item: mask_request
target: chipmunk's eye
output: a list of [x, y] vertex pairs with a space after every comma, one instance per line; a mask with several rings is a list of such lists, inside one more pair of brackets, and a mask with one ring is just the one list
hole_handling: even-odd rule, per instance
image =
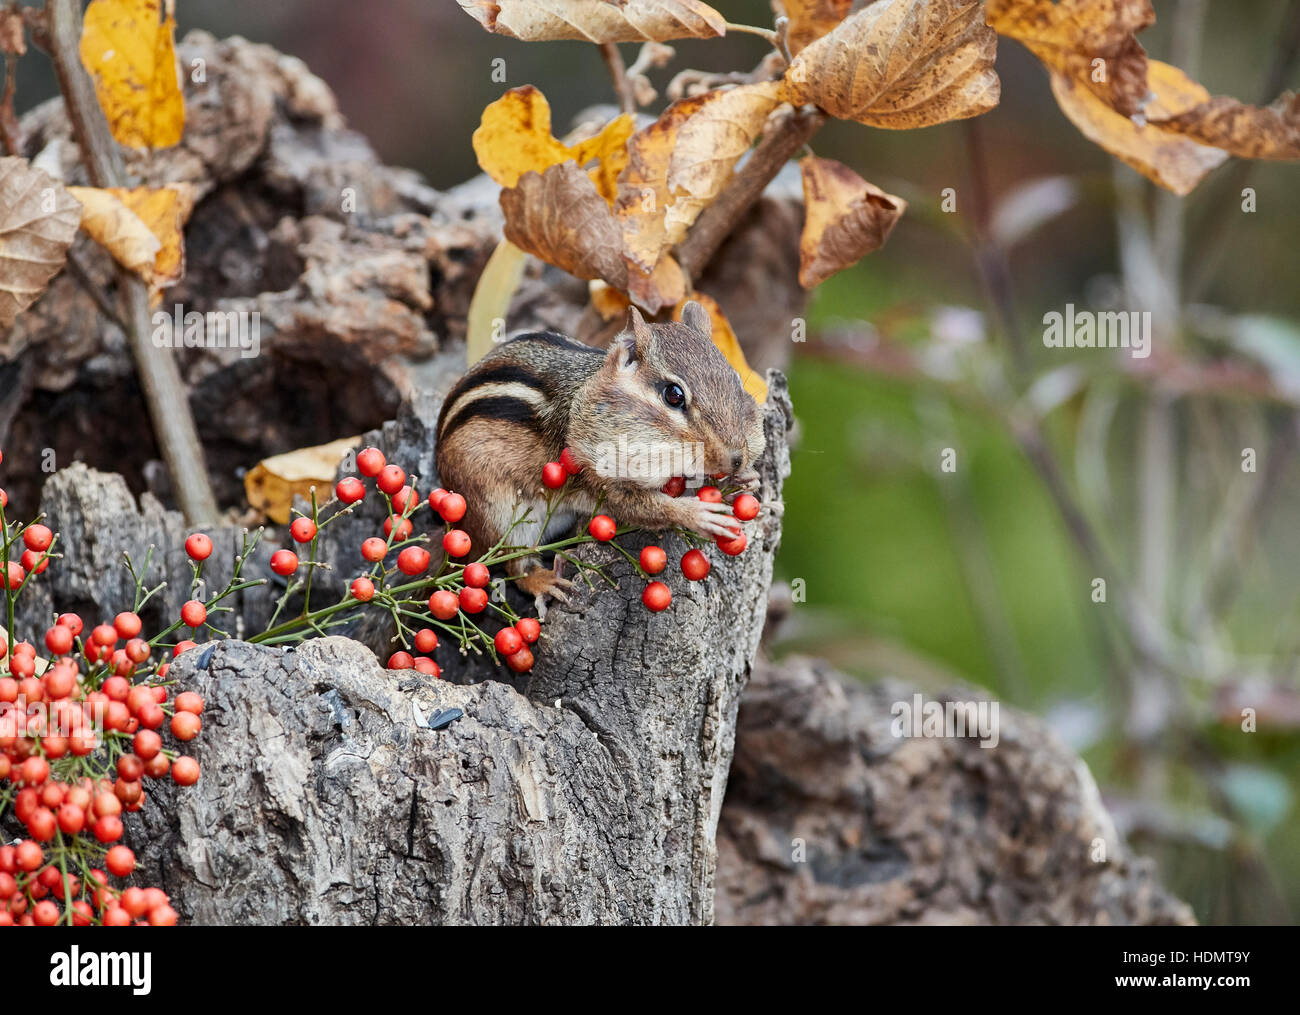
[[680, 386], [674, 383], [668, 383], [664, 389], [663, 394], [663, 399], [668, 406], [675, 408], [681, 408], [685, 402], [685, 394]]

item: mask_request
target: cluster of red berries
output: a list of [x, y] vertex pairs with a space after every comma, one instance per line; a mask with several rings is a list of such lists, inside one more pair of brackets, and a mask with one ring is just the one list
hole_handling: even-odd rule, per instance
[[[174, 925], [178, 918], [166, 894], [157, 888], [111, 886], [109, 877], [126, 878], [136, 870], [135, 854], [122, 840], [124, 811], [140, 811], [147, 799], [144, 780], [169, 777], [180, 786], [195, 785], [201, 774], [196, 760], [165, 749], [161, 730], [166, 724], [175, 740], [191, 741], [200, 733], [203, 701], [196, 693], [182, 692], [169, 702], [166, 661], [152, 665], [153, 645], [141, 637], [142, 621], [135, 612], [125, 612], [88, 630], [76, 613], [64, 613], [43, 633], [47, 659], [38, 658], [35, 645], [0, 632], [0, 817], [10, 810], [28, 836], [14, 845], [0, 846], [0, 925]], [[9, 561], [5, 594], [11, 608], [23, 583], [48, 568], [54, 536], [48, 527], [34, 523], [20, 530], [6, 523], [0, 535], [7, 552], [21, 539], [26, 548], [21, 563]], [[183, 622], [195, 628], [206, 621], [206, 606], [193, 600], [181, 609]], [[211, 540], [196, 534], [186, 545], [199, 560], [211, 552]], [[177, 654], [195, 643], [182, 641], [173, 651]], [[104, 777], [107, 766], [115, 766], [116, 779]], [[8, 504], [0, 491], [0, 511]]]

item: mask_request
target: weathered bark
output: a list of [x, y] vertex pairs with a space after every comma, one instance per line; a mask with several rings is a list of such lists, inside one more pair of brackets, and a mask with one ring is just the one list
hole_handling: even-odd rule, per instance
[[[825, 662], [793, 658], [756, 666], [740, 710], [735, 757], [719, 835], [717, 919], [721, 923], [931, 924], [936, 923], [1050, 924], [1184, 924], [1194, 922], [1190, 909], [1159, 886], [1150, 862], [1135, 857], [1117, 834], [1086, 765], [1058, 742], [1038, 719], [1001, 706], [998, 744], [988, 749], [967, 738], [903, 739], [891, 732], [893, 702], [911, 702], [915, 689], [893, 681], [867, 686], [839, 678]], [[926, 700], [974, 701], [986, 696], [972, 689], [955, 689]]]

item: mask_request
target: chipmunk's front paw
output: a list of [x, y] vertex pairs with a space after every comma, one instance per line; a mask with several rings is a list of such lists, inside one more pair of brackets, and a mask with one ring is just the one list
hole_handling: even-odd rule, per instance
[[740, 524], [735, 517], [729, 504], [709, 501], [696, 500], [691, 506], [692, 514], [688, 527], [699, 534], [711, 539], [731, 539], [740, 528]]

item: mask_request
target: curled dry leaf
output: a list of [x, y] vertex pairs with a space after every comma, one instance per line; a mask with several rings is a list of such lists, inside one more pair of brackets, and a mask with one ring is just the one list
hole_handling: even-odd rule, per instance
[[[1152, 123], [1141, 125], [1117, 112], [1088, 88], [1063, 74], [1051, 72], [1051, 88], [1060, 108], [1086, 137], [1160, 185], [1180, 195], [1189, 194], [1208, 173], [1228, 158], [1227, 152], [1199, 144], [1175, 132]], [[1193, 84], [1173, 68], [1151, 60], [1151, 79], [1154, 84], [1157, 75], [1178, 74], [1186, 84]]]
[[154, 296], [163, 288], [173, 284], [183, 276], [185, 265], [183, 228], [193, 208], [195, 191], [193, 184], [181, 183], [158, 188], [68, 188], [83, 207], [82, 228], [95, 241], [106, 248], [120, 264], [141, 276], [149, 285]]
[[987, 23], [998, 33], [1020, 41], [1051, 70], [1076, 80], [1120, 113], [1131, 116], [1139, 110], [1148, 93], [1148, 70], [1146, 53], [1134, 35], [1155, 22], [1155, 12], [1148, 0], [987, 0]]
[[627, 160], [626, 143], [634, 128], [633, 119], [625, 113], [613, 119], [596, 135], [569, 147], [553, 136], [549, 103], [537, 87], [528, 85], [512, 89], [484, 109], [479, 126], [472, 136], [472, 145], [481, 169], [504, 187], [514, 187], [522, 174], [532, 171], [540, 173], [550, 166], [571, 159], [583, 166], [595, 159], [600, 160], [590, 174], [598, 189], [611, 204], [616, 194], [616, 180]]
[[21, 158], [0, 157], [0, 327], [10, 327], [19, 313], [35, 301], [66, 262], [68, 248], [76, 236], [82, 210], [64, 188], [42, 171], [34, 168]]
[[1239, 157], [1272, 160], [1291, 160], [1300, 158], [1300, 95], [1288, 91], [1267, 107], [1253, 106], [1229, 97], [1216, 96], [1182, 111], [1166, 113], [1162, 110], [1148, 108], [1145, 113], [1150, 123], [1204, 145], [1212, 145]]
[[596, 43], [646, 41], [660, 42], [672, 39], [717, 37], [725, 34], [725, 19], [713, 8], [696, 0], [509, 0], [458, 0], [460, 6], [488, 31], [526, 41], [581, 40]]
[[672, 305], [682, 300], [686, 291], [686, 282], [684, 274], [678, 262], [670, 255], [664, 254], [650, 274], [643, 272], [633, 264], [627, 263], [627, 292], [631, 299], [651, 314], [655, 314], [665, 306]]
[[327, 491], [332, 485], [339, 465], [345, 455], [360, 443], [361, 436], [338, 439], [327, 444], [299, 449], [265, 459], [245, 473], [245, 492], [250, 505], [268, 516], [278, 524], [288, 524], [295, 495], [309, 500], [312, 487]]
[[704, 293], [692, 292], [681, 299], [674, 307], [672, 315], [674, 321], [681, 321], [685, 303], [692, 301], [698, 302], [708, 312], [712, 325], [711, 336], [712, 340], [740, 376], [744, 389], [761, 405], [767, 400], [767, 386], [763, 378], [750, 367], [732, 327], [716, 300]]
[[809, 157], [800, 162], [804, 190], [805, 220], [800, 242], [800, 285], [811, 288], [882, 246], [906, 208], [906, 202], [875, 187], [845, 165], [829, 159]]
[[163, 18], [162, 0], [92, 0], [86, 10], [80, 46], [81, 62], [90, 76], [114, 137], [126, 146], [156, 148], [172, 146], [180, 141], [184, 124], [184, 103], [177, 76], [174, 36], [173, 0], [166, 0], [166, 14]]
[[766, 82], [713, 91], [674, 103], [653, 124], [633, 135], [627, 144], [629, 163], [620, 177], [616, 212], [622, 225], [624, 245], [629, 262], [644, 272], [652, 272], [666, 250], [681, 240], [702, 209], [712, 201], [730, 179], [735, 165], [762, 131], [768, 115], [777, 104], [778, 84]]
[[886, 129], [912, 129], [983, 114], [998, 105], [1001, 85], [994, 69], [997, 35], [985, 25], [982, 0], [879, 0], [850, 16], [795, 57], [782, 81], [781, 99], [796, 104], [812, 103], [834, 116]]
[[849, 14], [854, 0], [776, 0], [776, 5], [780, 7], [789, 21], [787, 40], [791, 54], [796, 54], [817, 39], [827, 34]]
[[542, 173], [530, 172], [520, 177], [515, 187], [503, 189], [499, 200], [505, 216], [505, 237], [519, 248], [582, 279], [602, 279], [618, 288], [627, 289], [628, 275], [622, 256], [622, 232], [609, 207], [590, 178], [571, 160], [547, 168]]

